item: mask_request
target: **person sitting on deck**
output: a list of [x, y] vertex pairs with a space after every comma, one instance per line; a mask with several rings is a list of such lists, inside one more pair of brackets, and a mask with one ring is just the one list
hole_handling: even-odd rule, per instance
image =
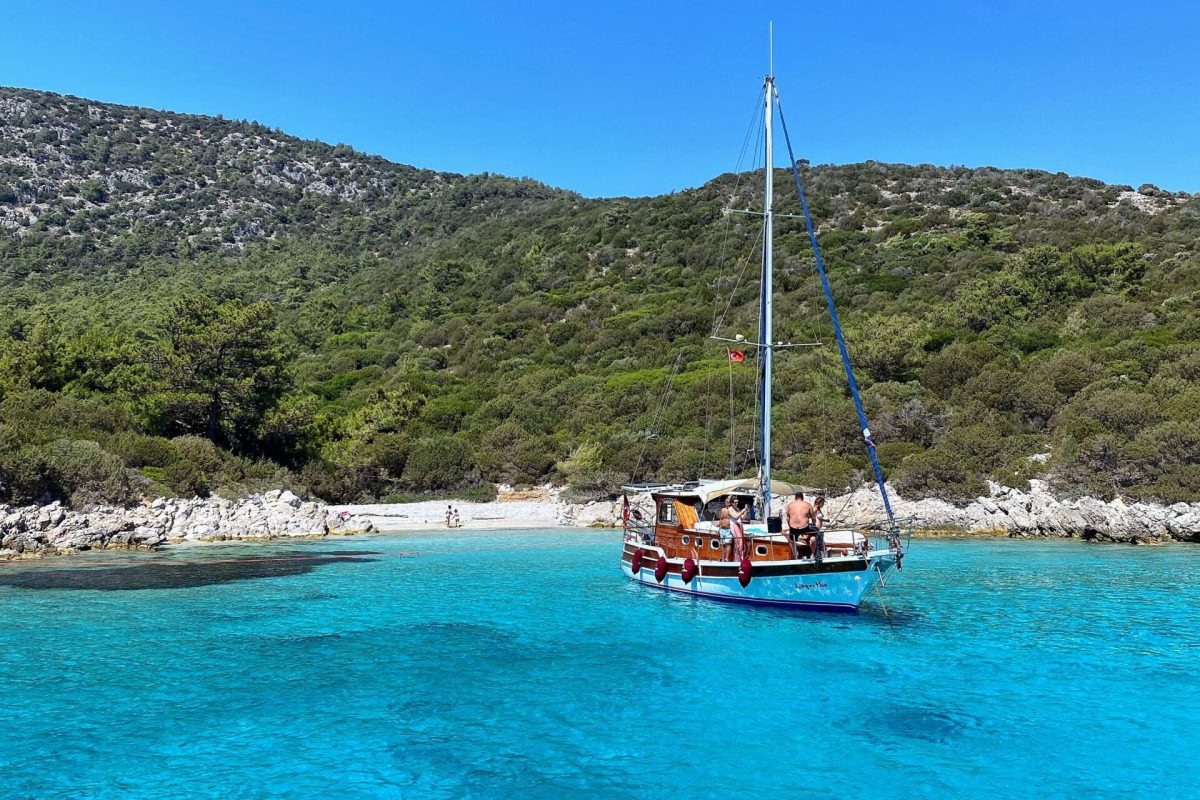
[[[744, 556], [744, 530], [742, 522], [748, 510], [737, 508], [737, 498], [733, 495], [729, 495], [724, 506], [718, 514], [717, 525], [722, 532], [728, 531], [732, 539], [733, 547], [733, 560], [741, 561]], [[726, 559], [728, 560], [729, 554], [726, 550]], [[723, 533], [722, 539], [726, 538]]]
[[796, 549], [802, 538], [809, 549], [809, 555], [813, 556], [816, 552], [816, 540], [818, 528], [815, 523], [815, 514], [813, 505], [804, 500], [803, 491], [797, 491], [786, 509], [790, 537], [793, 543], [793, 552], [797, 553]]

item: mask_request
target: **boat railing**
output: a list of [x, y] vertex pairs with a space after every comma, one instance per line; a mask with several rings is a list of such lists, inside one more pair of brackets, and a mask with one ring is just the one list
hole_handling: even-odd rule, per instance
[[625, 526], [625, 541], [637, 544], [653, 546], [655, 537], [655, 528], [653, 524], [631, 522]]
[[913, 528], [917, 520], [917, 516], [901, 517], [894, 518], [891, 523], [881, 520], [866, 526], [862, 526], [862, 531], [872, 539], [872, 550], [889, 550], [899, 554], [906, 553], [910, 547]]

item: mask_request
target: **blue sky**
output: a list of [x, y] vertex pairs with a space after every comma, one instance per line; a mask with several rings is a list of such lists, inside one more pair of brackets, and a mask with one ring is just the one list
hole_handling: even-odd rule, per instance
[[113, 102], [255, 120], [302, 137], [345, 143], [399, 162], [458, 172], [488, 171], [531, 177], [592, 196], [656, 194], [698, 185], [735, 167], [751, 108], [767, 66], [767, 21], [776, 23], [776, 74], [799, 157], [821, 164], [868, 160], [1042, 168], [1136, 186], [1147, 181], [1171, 190], [1200, 191], [1200, 4], [1165, 2], [891, 2], [832, 3], [688, 2], [344, 2], [110, 2], [6, 3], [0, 28], [0, 85], [42, 89]]

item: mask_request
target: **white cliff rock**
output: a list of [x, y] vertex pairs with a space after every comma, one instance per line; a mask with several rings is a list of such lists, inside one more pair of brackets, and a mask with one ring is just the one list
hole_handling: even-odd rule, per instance
[[[131, 509], [101, 507], [81, 514], [57, 504], [16, 508], [0, 504], [0, 559], [32, 557], [103, 548], [154, 549], [168, 542], [310, 537], [368, 532], [380, 528], [444, 528], [446, 501], [386, 505], [334, 506], [303, 500], [291, 492], [277, 490], [237, 500], [160, 498]], [[1027, 491], [990, 483], [987, 495], [960, 506], [932, 498], [908, 500], [889, 490], [895, 515], [916, 530], [979, 532], [1022, 537], [1074, 537], [1092, 541], [1149, 543], [1173, 540], [1200, 541], [1200, 503], [1159, 504], [1090, 498], [1066, 499], [1056, 497], [1044, 481], [1032, 480]], [[623, 507], [621, 500], [573, 504], [564, 502], [554, 486], [517, 491], [504, 487], [499, 500], [488, 503], [454, 502], [465, 528], [533, 527], [620, 527]], [[862, 487], [846, 495], [829, 497], [826, 514], [835, 525], [865, 525], [878, 521], [885, 515], [881, 499], [874, 487]], [[631, 506], [646, 512], [652, 507], [648, 493], [631, 497]]]
[[[916, 530], [987, 532], [1017, 537], [1073, 537], [1093, 541], [1147, 543], [1177, 540], [1200, 541], [1200, 503], [1163, 505], [1148, 503], [1105, 502], [1096, 498], [1064, 499], [1055, 496], [1045, 481], [1031, 480], [1028, 491], [989, 482], [989, 495], [959, 506], [933, 498], [909, 500], [899, 496], [889, 485], [889, 494], [895, 515]], [[882, 501], [875, 487], [862, 487], [849, 494], [829, 497], [825, 511], [833, 523], [851, 526], [872, 524], [885, 516]], [[580, 526], [621, 525], [621, 502], [569, 506], [560, 513], [561, 524]], [[644, 509], [651, 507], [648, 494], [630, 498], [633, 504]]]
[[370, 531], [375, 529], [370, 521], [352, 514], [333, 515], [324, 504], [303, 501], [292, 493], [275, 491], [234, 501], [219, 498], [182, 500], [159, 498], [135, 509], [101, 507], [85, 512], [74, 512], [54, 503], [44, 507], [35, 506], [16, 508], [0, 505], [0, 560], [109, 548], [154, 549], [170, 541], [201, 541], [295, 537], [320, 537], [332, 532], [341, 534]]

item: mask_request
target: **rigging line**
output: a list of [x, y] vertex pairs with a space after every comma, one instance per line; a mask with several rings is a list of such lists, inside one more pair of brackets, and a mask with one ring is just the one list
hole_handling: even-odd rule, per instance
[[[746, 253], [742, 259], [742, 265], [734, 284], [729, 291], [726, 300], [726, 306], [714, 326], [713, 335], [714, 337], [724, 323], [733, 304], [736, 292], [740, 287], [751, 261], [752, 251]], [[755, 250], [760, 249], [765, 231], [765, 222], [755, 241]]]
[[[754, 393], [755, 401], [752, 421], [750, 445], [746, 449], [747, 462], [756, 466], [756, 476], [761, 480], [761, 453], [759, 449], [761, 434], [761, 417], [762, 399], [760, 381], [756, 380]], [[762, 254], [766, 244], [767, 230], [767, 216], [765, 212], [765, 192], [763, 198], [764, 213], [761, 218], [762, 224], [754, 253], [756, 257], [755, 262], [761, 281], [763, 264]], [[765, 103], [755, 151], [755, 164], [765, 164], [766, 159], [765, 124]], [[756, 372], [762, 368], [762, 352], [760, 348], [756, 353]]]
[[[755, 161], [762, 147], [763, 127], [761, 122], [764, 112], [765, 85], [757, 95], [754, 108], [743, 142], [735, 172], [735, 183], [730, 200], [737, 198], [744, 176], [742, 168], [752, 133], [755, 133], [754, 146]], [[726, 294], [725, 308], [715, 315], [710, 337], [717, 336], [729, 315], [737, 292], [743, 282], [751, 259], [748, 252], [742, 256], [742, 263], [734, 283]], [[718, 279], [714, 286], [715, 294], [714, 300], [719, 306], [721, 294], [719, 277], [724, 272], [731, 226], [731, 215], [726, 214], [720, 254], [718, 262]], [[731, 374], [730, 396], [731, 414], [730, 438], [731, 454], [731, 475], [736, 472], [736, 430], [732, 378]], [[764, 227], [760, 227], [760, 232], [755, 242], [755, 250], [760, 249]], [[705, 467], [709, 454], [709, 440], [706, 432]], [[711, 398], [709, 398], [709, 407], [711, 415]]]
[[[751, 440], [753, 444], [747, 449], [747, 453], [751, 456], [751, 460], [757, 463], [758, 457], [757, 444], [759, 440], [760, 423], [761, 393], [760, 382], [756, 380], [754, 410], [751, 432]], [[763, 245], [766, 234], [766, 217], [764, 216], [762, 222], [760, 234], [756, 243], [756, 247]], [[756, 370], [761, 370], [762, 351], [760, 347], [756, 352]], [[748, 257], [743, 267], [743, 275], [749, 264]], [[742, 277], [739, 276], [739, 284]], [[761, 270], [761, 261], [759, 265]]]
[[[730, 440], [731, 452], [736, 452], [736, 417], [734, 409], [735, 404], [733, 395], [732, 378], [731, 374], [731, 383], [729, 399], [730, 403]], [[733, 300], [733, 296], [742, 282], [746, 272], [751, 262], [750, 253], [743, 258], [742, 267], [734, 286], [730, 291], [729, 303], [722, 318], [727, 314]], [[731, 475], [737, 472], [735, 460], [731, 458]], [[756, 248], [761, 244], [762, 236], [760, 231], [760, 235], [756, 241]], [[757, 422], [751, 432], [753, 437], [757, 435]], [[732, 371], [733, 365], [730, 361], [729, 366]], [[757, 420], [757, 404], [755, 412]]]
[[730, 457], [730, 478], [736, 473], [736, 420], [734, 394], [734, 381], [733, 362], [730, 358], [728, 361], [729, 375], [729, 410], [730, 414], [729, 427]]
[[706, 392], [705, 426], [705, 436], [701, 466], [702, 474], [708, 473], [708, 465], [710, 453], [712, 437], [713, 419], [712, 411], [713, 401], [711, 392]]
[[[710, 336], [716, 336], [725, 320], [733, 301], [733, 294], [740, 285], [746, 266], [744, 265], [734, 286], [726, 300], [726, 307], [719, 316], [715, 318], [713, 327]], [[761, 128], [755, 141], [754, 157], [756, 161], [761, 150], [763, 133], [761, 127], [757, 125], [762, 112], [760, 108], [758, 115], [751, 121], [755, 126]], [[739, 172], [735, 186], [735, 193], [740, 185], [743, 174]], [[726, 235], [728, 235], [731, 217], [726, 214]], [[725, 243], [723, 241], [721, 263], [723, 266]], [[763, 92], [759, 92], [759, 102], [763, 97]], [[756, 241], [756, 249], [761, 242], [761, 238]], [[737, 168], [741, 168], [740, 161]], [[717, 298], [721, 297], [718, 291]]]
[[883, 580], [882, 572], [876, 565], [876, 569], [880, 575], [880, 580], [875, 585], [875, 590], [886, 619], [893, 634], [895, 634], [895, 626], [891, 617], [881, 588]]
[[[751, 139], [752, 134], [757, 128], [757, 122], [762, 113], [764, 87], [757, 97], [742, 143], [734, 171], [735, 183], [731, 197], [736, 197], [742, 180], [742, 167]], [[729, 214], [725, 214], [720, 250], [716, 270], [718, 277], [723, 274], [732, 222]], [[711, 394], [706, 400], [706, 419], [703, 469], [707, 470], [711, 444], [713, 398]], [[714, 314], [714, 325], [710, 336], [716, 336], [728, 310], [728, 304], [725, 311], [718, 316]], [[720, 293], [714, 291], [714, 304], [719, 307]]]
[[647, 451], [657, 429], [661, 417], [673, 392], [673, 386], [683, 355], [683, 351], [677, 353], [675, 361], [652, 419], [649, 431], [651, 435], [647, 437], [641, 451], [633, 474], [634, 478], [638, 477]]
[[840, 509], [832, 516], [828, 524], [828, 527], [833, 528], [842, 524], [841, 521], [842, 515], [845, 511], [853, 497], [853, 491], [848, 493], [848, 494]]
[[896, 527], [895, 518], [888, 495], [884, 478], [878, 459], [861, 398], [838, 317], [827, 275], [817, 240], [805, 194], [803, 190], [796, 161], [785, 121], [779, 96], [776, 90], [775, 103], [779, 110], [780, 120], [789, 156], [790, 164], [804, 215], [806, 227], [833, 325], [849, 386], [853, 397], [862, 434], [884, 505], [890, 529], [894, 531]]
[[[762, 115], [764, 85], [763, 89], [759, 94], [756, 100], [756, 104], [746, 131], [735, 168], [735, 183], [731, 197], [736, 197], [742, 180], [742, 165], [745, 159], [746, 151], [751, 140], [751, 134], [756, 130], [758, 119]], [[718, 276], [724, 267], [731, 224], [730, 216], [726, 213], [724, 228], [717, 266]], [[717, 334], [717, 329], [714, 325], [712, 335]]]
[[[741, 178], [741, 166], [745, 156], [745, 152], [750, 139], [750, 133], [754, 130], [756, 119], [752, 118], [745, 135], [735, 172], [737, 179], [735, 183], [735, 192], [740, 184]], [[729, 233], [729, 215], [725, 215], [726, 224], [722, 242], [721, 253], [718, 260], [718, 270], [719, 272], [724, 262], [726, 243]], [[651, 284], [648, 282], [642, 293], [644, 297], [650, 292]], [[762, 105], [763, 92], [760, 92], [757, 104]], [[761, 114], [761, 109], [756, 109], [757, 113]]]

